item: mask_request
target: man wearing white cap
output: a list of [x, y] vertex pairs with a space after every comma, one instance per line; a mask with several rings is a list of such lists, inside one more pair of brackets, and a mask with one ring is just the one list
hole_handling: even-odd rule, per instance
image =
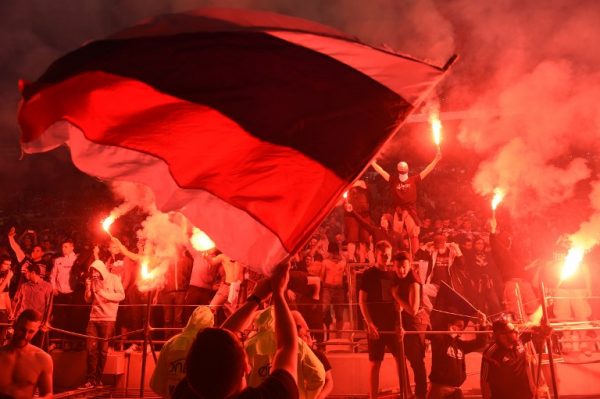
[[386, 171], [374, 161], [371, 164], [376, 171], [389, 183], [389, 187], [395, 200], [396, 210], [394, 218], [394, 231], [401, 232], [405, 226], [411, 241], [411, 247], [413, 254], [419, 247], [419, 230], [420, 222], [417, 213], [416, 203], [419, 184], [435, 167], [441, 159], [441, 152], [438, 151], [434, 159], [427, 167], [417, 174], [409, 176], [409, 168], [407, 163], [402, 161], [397, 164], [397, 174], [391, 174]]

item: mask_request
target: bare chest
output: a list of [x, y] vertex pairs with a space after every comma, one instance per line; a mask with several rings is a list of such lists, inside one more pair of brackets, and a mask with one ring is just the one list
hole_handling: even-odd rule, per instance
[[36, 385], [40, 372], [40, 366], [39, 361], [33, 353], [0, 353], [0, 386], [5, 393], [7, 387], [19, 390], [28, 387], [32, 388]]

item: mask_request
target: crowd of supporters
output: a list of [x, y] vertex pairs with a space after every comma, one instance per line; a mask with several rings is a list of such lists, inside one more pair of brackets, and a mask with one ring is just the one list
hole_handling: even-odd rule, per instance
[[[459, 206], [434, 206], [427, 192], [418, 194], [424, 205], [406, 210], [387, 198], [377, 175], [368, 175], [354, 184], [340, 204], [322, 224], [303, 249], [293, 256], [290, 263], [289, 280], [283, 295], [292, 310], [303, 340], [310, 348], [299, 345], [306, 374], [302, 380], [315, 382], [305, 387], [304, 397], [317, 397], [326, 380], [325, 361], [317, 354], [316, 346], [336, 338], [349, 338], [343, 331], [361, 326], [363, 318], [369, 337], [380, 328], [394, 330], [394, 325], [373, 327], [364, 312], [368, 300], [361, 302], [360, 293], [372, 292], [374, 273], [368, 266], [392, 270], [394, 262], [408, 261], [409, 273], [423, 292], [414, 316], [421, 313], [425, 318], [405, 321], [423, 332], [431, 328], [430, 316], [435, 309], [453, 310], [452, 304], [440, 303], [437, 297], [443, 286], [449, 286], [490, 319], [507, 316], [518, 321], [528, 320], [539, 308], [538, 281], [542, 279], [557, 297], [551, 308], [554, 317], [561, 320], [589, 320], [593, 310], [584, 297], [591, 295], [592, 278], [586, 265], [573, 279], [559, 285], [557, 264], [568, 251], [568, 242], [558, 240], [552, 258], [537, 260], [531, 247], [535, 244], [522, 232], [498, 223], [489, 213], [472, 211]], [[152, 304], [151, 326], [169, 328], [153, 334], [154, 343], [168, 340], [182, 329], [197, 332], [192, 321], [198, 319], [197, 305], [206, 305], [201, 315], [202, 324], [219, 325], [243, 306], [248, 296], [263, 277], [218, 250], [198, 251], [184, 244], [162, 278], [160, 289], [147, 292], [140, 291], [140, 242], [136, 242], [133, 227], [114, 237], [91, 238], [83, 232], [87, 221], [70, 221], [73, 231], [47, 229], [36, 222], [31, 230], [22, 222], [18, 229], [11, 225], [3, 225], [4, 238], [0, 243], [0, 324], [0, 344], [7, 336], [8, 324], [29, 308], [41, 314], [41, 324], [53, 329], [41, 328], [31, 342], [49, 351], [57, 347], [66, 350], [86, 349], [88, 353], [88, 387], [99, 385], [109, 346], [109, 340], [81, 339], [71, 336], [69, 332], [104, 338], [120, 335], [110, 344], [117, 350], [126, 350], [126, 341], [139, 342], [141, 334], [126, 335], [143, 327], [146, 304]], [[273, 359], [277, 346], [266, 347], [259, 342], [275, 342], [271, 308], [256, 318], [254, 345], [246, 350]], [[424, 369], [420, 368], [420, 353], [411, 352], [406, 355], [421, 380], [417, 382], [420, 397], [424, 395]], [[589, 344], [570, 339], [563, 346], [564, 350], [596, 350]], [[270, 366], [268, 362], [254, 366], [256, 385], [262, 382]], [[379, 349], [394, 349], [384, 342], [373, 348], [375, 361], [379, 360]], [[443, 319], [442, 329], [450, 328], [459, 321]], [[424, 340], [409, 347], [424, 349]], [[399, 295], [395, 302], [403, 303]]]
[[[321, 330], [333, 327], [338, 331], [349, 325], [350, 314], [349, 303], [356, 303], [357, 297], [350, 299], [348, 286], [354, 271], [361, 271], [360, 267], [350, 267], [352, 263], [371, 264], [375, 262], [374, 250], [377, 242], [384, 240], [393, 245], [390, 254], [405, 250], [413, 254], [415, 268], [432, 307], [440, 281], [446, 283], [464, 296], [477, 308], [491, 317], [507, 311], [517, 320], [533, 313], [539, 305], [538, 280], [543, 279], [560, 293], [565, 289], [581, 290], [580, 294], [591, 294], [591, 278], [586, 278], [586, 269], [580, 278], [556, 288], [556, 277], [549, 274], [556, 265], [545, 267], [567, 250], [558, 244], [552, 259], [536, 260], [533, 249], [536, 243], [522, 232], [491, 225], [490, 215], [465, 209], [452, 209], [461, 213], [450, 215], [447, 207], [440, 216], [431, 206], [418, 206], [420, 226], [417, 242], [412, 240], [406, 227], [398, 226], [399, 215], [393, 204], [378, 192], [378, 180], [371, 175], [351, 188], [345, 201], [333, 211], [306, 245], [293, 259], [291, 287], [287, 293], [290, 300], [305, 317], [311, 329]], [[5, 293], [1, 302], [0, 319], [5, 320], [17, 316], [18, 309], [7, 310], [18, 302], [32, 301], [42, 314], [52, 315], [52, 326], [76, 332], [85, 331], [88, 310], [83, 306], [77, 307], [78, 317], [64, 317], [64, 312], [52, 312], [47, 299], [52, 295], [53, 309], [66, 305], [84, 305], [86, 281], [89, 277], [89, 267], [96, 258], [102, 260], [110, 272], [119, 275], [125, 295], [117, 320], [117, 332], [124, 333], [141, 325], [143, 312], [139, 306], [147, 302], [146, 296], [137, 289], [136, 280], [140, 274], [135, 255], [138, 251], [132, 230], [116, 239], [90, 237], [83, 233], [87, 221], [81, 220], [71, 233], [62, 228], [53, 231], [35, 222], [35, 230], [23, 226], [17, 231], [11, 226], [4, 225], [5, 238], [0, 248], [5, 263], [0, 279]], [[182, 327], [192, 311], [178, 305], [210, 304], [219, 309], [218, 317], [223, 318], [235, 307], [239, 292], [257, 278], [242, 265], [216, 250], [208, 253], [197, 253], [191, 248], [182, 248], [178, 261], [169, 267], [162, 289], [154, 293], [153, 304], [167, 305], [154, 311], [153, 321], [156, 326]], [[557, 318], [587, 319], [591, 317], [591, 307], [584, 301], [573, 307], [577, 313], [569, 315], [569, 307], [559, 301]], [[32, 297], [28, 275], [39, 276], [40, 298]], [[515, 288], [518, 284], [522, 301], [520, 308], [515, 297]], [[324, 335], [320, 332], [315, 335], [322, 341]]]

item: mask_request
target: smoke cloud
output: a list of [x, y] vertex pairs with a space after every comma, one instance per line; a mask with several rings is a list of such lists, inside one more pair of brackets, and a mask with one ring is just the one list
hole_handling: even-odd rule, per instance
[[165, 276], [168, 271], [169, 267], [176, 267], [182, 248], [188, 240], [184, 227], [178, 224], [172, 215], [156, 211], [148, 216], [142, 223], [142, 227], [137, 233], [137, 237], [142, 246], [142, 250], [143, 258], [147, 261], [149, 269], [153, 277], [151, 281], [145, 281], [142, 279], [138, 279], [138, 286], [141, 290], [156, 289], [161, 289], [165, 282]]
[[[460, 15], [459, 40], [464, 47], [461, 65], [448, 84], [448, 104], [464, 104], [476, 117], [462, 121], [459, 138], [463, 146], [474, 150], [483, 159], [473, 180], [473, 188], [483, 195], [489, 195], [496, 186], [507, 191], [506, 204], [515, 218], [540, 217], [549, 209], [573, 199], [581, 185], [592, 191], [589, 204], [594, 212], [574, 236], [589, 248], [597, 242], [600, 225], [598, 183], [593, 157], [600, 143], [600, 106], [597, 99], [600, 94], [600, 75], [597, 71], [600, 54], [591, 50], [598, 28], [596, 21], [600, 18], [600, 4], [592, 1], [548, 1], [541, 8], [538, 4], [514, 1], [494, 2], [479, 2], [459, 1], [447, 6], [446, 14]], [[562, 219], [571, 217], [563, 212]]]
[[111, 183], [111, 188], [117, 200], [121, 200], [123, 203], [116, 208], [110, 213], [116, 218], [117, 218], [127, 213], [136, 207], [137, 207], [149, 214], [153, 214], [158, 212], [155, 203], [154, 193], [146, 186], [141, 184], [124, 181], [115, 181]]
[[[547, 0], [543, 4], [514, 0], [475, 2], [470, 0], [378, 1], [349, 0], [312, 1], [278, 0], [164, 0], [100, 1], [70, 2], [68, 6], [43, 0], [13, 1], [2, 2], [0, 16], [0, 100], [0, 143], [6, 152], [15, 157], [18, 133], [15, 117], [19, 95], [15, 85], [18, 78], [35, 79], [57, 57], [91, 39], [100, 38], [139, 21], [165, 12], [177, 12], [204, 6], [239, 7], [269, 10], [314, 20], [354, 34], [369, 44], [384, 45], [441, 66], [455, 52], [462, 56], [438, 91], [441, 111], [465, 111], [470, 117], [462, 121], [457, 133], [444, 129], [444, 135], [457, 135], [460, 147], [453, 149], [458, 157], [465, 149], [475, 153], [480, 163], [473, 180], [473, 188], [484, 197], [500, 186], [508, 195], [501, 206], [508, 208], [514, 217], [524, 219], [548, 214], [545, 210], [567, 203], [580, 195], [592, 212], [576, 237], [597, 237], [592, 232], [600, 230], [600, 210], [595, 153], [599, 149], [600, 107], [600, 75], [597, 67], [600, 63], [600, 52], [596, 51], [600, 17], [600, 3], [593, 0]], [[390, 156], [412, 160], [406, 149], [423, 145], [403, 142], [409, 136], [404, 129], [385, 151]], [[11, 170], [12, 178], [34, 172], [28, 167], [27, 158], [17, 167], [2, 158], [2, 171]], [[135, 202], [131, 195], [122, 195], [129, 207]], [[433, 157], [434, 148], [427, 135], [427, 149]], [[168, 222], [157, 217], [156, 224]], [[426, 141], [421, 134], [417, 142]]]
[[111, 215], [117, 218], [126, 214], [135, 208], [139, 208], [148, 215], [142, 223], [141, 228], [136, 233], [142, 259], [142, 265], [146, 264], [147, 269], [146, 273], [152, 278], [138, 278], [138, 285], [141, 290], [159, 289], [165, 284], [165, 276], [170, 266], [176, 264], [182, 251], [182, 247], [188, 243], [188, 227], [189, 223], [183, 215], [175, 212], [167, 213], [160, 212], [156, 207], [152, 191], [144, 185], [130, 182], [115, 181], [110, 184], [116, 198], [123, 202], [111, 211]]

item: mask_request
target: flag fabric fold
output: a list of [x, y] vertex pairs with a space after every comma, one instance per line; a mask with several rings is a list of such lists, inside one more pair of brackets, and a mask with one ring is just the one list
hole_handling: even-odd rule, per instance
[[18, 116], [23, 151], [29, 153], [47, 151], [66, 143], [76, 166], [86, 173], [106, 180], [127, 180], [147, 185], [155, 194], [158, 208], [164, 211], [179, 210], [206, 232], [223, 252], [261, 272], [268, 272], [273, 266], [298, 249], [388, 139], [442, 77], [445, 71], [405, 56], [370, 47], [349, 36], [313, 22], [270, 13], [245, 10], [206, 9], [189, 13], [164, 15], [101, 40], [91, 42], [55, 61], [38, 80], [22, 85], [22, 99]]
[[476, 320], [479, 316], [479, 311], [464, 297], [442, 280], [437, 294], [431, 315], [431, 325], [434, 330], [446, 330], [448, 326], [447, 320], [458, 317], [463, 319], [467, 322]]

